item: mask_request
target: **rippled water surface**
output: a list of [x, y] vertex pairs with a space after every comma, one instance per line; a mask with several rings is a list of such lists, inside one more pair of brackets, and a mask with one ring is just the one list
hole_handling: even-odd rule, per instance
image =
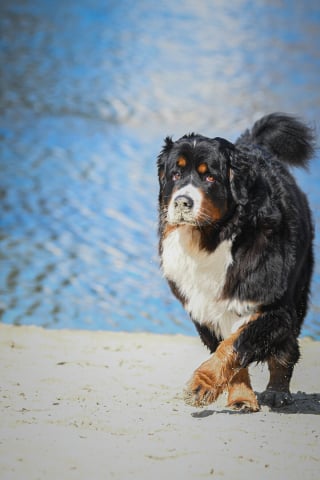
[[[231, 140], [260, 116], [275, 110], [296, 113], [315, 126], [319, 125], [320, 102], [320, 9], [314, 1], [224, 1], [214, 0], [153, 2], [149, 1], [55, 0], [3, 0], [0, 7], [1, 115], [1, 166], [0, 309], [2, 322], [60, 327], [138, 331], [195, 333], [190, 320], [171, 294], [159, 271], [157, 252], [157, 185], [155, 161], [164, 137], [169, 134], [176, 138], [187, 132], [196, 131], [209, 136], [224, 136]], [[313, 161], [310, 172], [297, 172], [298, 182], [308, 192], [317, 224], [319, 220], [320, 182], [320, 157]], [[317, 226], [316, 248], [317, 260], [312, 303], [303, 334], [320, 338], [319, 233]]]

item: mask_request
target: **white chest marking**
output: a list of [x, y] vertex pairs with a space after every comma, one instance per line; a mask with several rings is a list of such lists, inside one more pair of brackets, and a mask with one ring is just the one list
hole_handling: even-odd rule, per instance
[[163, 240], [162, 266], [165, 277], [175, 283], [186, 300], [185, 308], [194, 320], [209, 327], [219, 336], [225, 338], [249, 320], [253, 311], [253, 305], [249, 302], [241, 302], [237, 300], [221, 300], [221, 296], [226, 279], [227, 267], [233, 263], [231, 252], [232, 240], [223, 241], [212, 254], [198, 248], [199, 232], [186, 225], [174, 230]]

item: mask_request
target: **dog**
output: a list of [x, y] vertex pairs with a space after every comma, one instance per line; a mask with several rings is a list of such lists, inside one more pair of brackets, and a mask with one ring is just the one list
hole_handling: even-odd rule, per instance
[[[187, 134], [175, 142], [168, 136], [157, 160], [159, 184], [159, 252], [162, 271], [173, 293], [188, 312], [204, 345], [210, 350], [211, 357], [196, 369], [184, 392], [187, 404], [203, 407], [213, 402], [227, 389], [227, 407], [237, 410], [257, 412], [263, 403], [275, 408], [291, 404], [290, 382], [294, 367], [300, 356], [298, 338], [303, 320], [307, 311], [314, 260], [313, 253], [314, 231], [312, 217], [306, 196], [298, 187], [288, 167], [306, 167], [314, 153], [315, 141], [313, 130], [295, 117], [281, 113], [272, 113], [260, 119], [234, 143], [222, 138], [208, 138], [195, 133]], [[270, 376], [266, 390], [257, 398], [251, 386], [248, 367], [253, 362], [267, 362]]]

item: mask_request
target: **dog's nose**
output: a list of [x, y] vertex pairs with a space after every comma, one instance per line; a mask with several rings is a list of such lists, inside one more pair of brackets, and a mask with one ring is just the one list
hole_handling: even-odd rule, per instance
[[176, 197], [174, 201], [174, 206], [175, 208], [186, 209], [192, 209], [194, 203], [191, 197], [184, 195], [180, 195]]

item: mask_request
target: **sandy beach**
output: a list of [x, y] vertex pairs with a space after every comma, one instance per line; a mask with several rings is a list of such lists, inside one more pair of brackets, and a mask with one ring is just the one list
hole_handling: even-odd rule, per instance
[[[0, 476], [1, 480], [112, 479], [160, 479], [164, 478], [205, 479], [319, 479], [320, 466], [320, 344], [308, 339], [301, 340], [302, 357], [295, 371], [291, 387], [295, 401], [293, 405], [273, 412], [264, 405], [259, 413], [250, 414], [233, 412], [225, 408], [225, 398], [221, 397], [217, 402], [204, 409], [190, 407], [183, 403], [183, 388], [195, 368], [209, 356], [197, 337], [57, 330], [46, 330], [35, 327], [16, 327], [0, 325], [1, 385], [0, 395], [1, 415], [0, 458]], [[258, 365], [251, 369], [253, 387], [258, 393], [264, 390], [267, 379], [267, 366]]]

